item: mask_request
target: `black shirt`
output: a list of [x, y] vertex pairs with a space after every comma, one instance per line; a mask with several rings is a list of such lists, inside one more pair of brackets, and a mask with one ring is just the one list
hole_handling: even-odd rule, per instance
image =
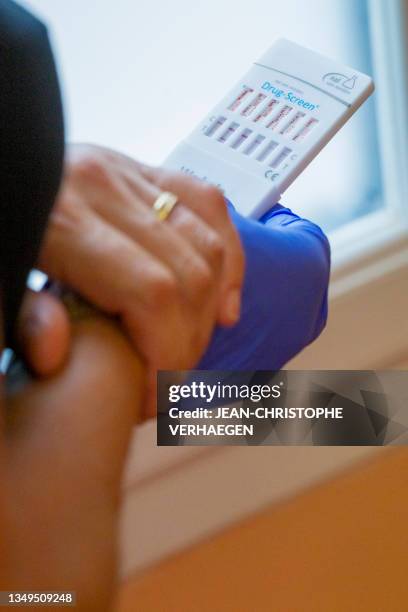
[[14, 327], [29, 270], [34, 265], [39, 249], [47, 218], [57, 193], [62, 175], [64, 140], [62, 107], [57, 75], [46, 29], [42, 23], [18, 5], [8, 0], [0, 0], [0, 189], [1, 193], [0, 242], [0, 289], [6, 344], [12, 347]]

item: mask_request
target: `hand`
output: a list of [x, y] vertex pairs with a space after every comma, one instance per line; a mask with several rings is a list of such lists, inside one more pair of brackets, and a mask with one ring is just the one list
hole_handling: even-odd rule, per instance
[[[135, 172], [135, 165], [137, 164], [143, 177], [150, 181], [162, 191], [169, 191], [178, 195], [185, 205], [209, 225], [219, 236], [224, 247], [224, 256], [222, 272], [218, 321], [221, 325], [227, 326], [234, 325], [239, 317], [244, 269], [244, 255], [239, 236], [237, 231], [229, 216], [225, 200], [218, 189], [180, 172], [174, 172], [158, 167], [152, 167], [140, 164], [123, 155], [117, 154], [121, 161], [122, 171], [128, 175], [129, 179]], [[177, 218], [172, 220], [177, 228]]]
[[116, 325], [102, 317], [73, 324], [70, 349], [63, 368], [51, 378], [34, 380], [11, 398], [0, 397], [1, 428], [0, 433], [0, 568], [0, 586], [3, 590], [60, 591], [73, 590], [77, 592], [77, 609], [86, 612], [110, 610], [117, 576], [117, 533], [122, 473], [133, 426], [139, 415], [142, 403], [143, 371], [135, 352]]
[[[237, 235], [229, 219], [223, 198], [217, 190], [181, 175], [164, 173], [139, 164], [120, 154], [96, 147], [78, 146], [70, 149], [63, 186], [54, 211], [51, 216], [39, 264], [50, 276], [68, 284], [107, 313], [119, 316], [138, 351], [153, 368], [170, 369], [187, 369], [195, 365], [207, 345], [215, 323], [234, 324], [239, 318], [240, 296], [243, 274], [243, 255]], [[159, 223], [150, 208], [163, 188], [170, 189], [181, 198], [167, 221]]]

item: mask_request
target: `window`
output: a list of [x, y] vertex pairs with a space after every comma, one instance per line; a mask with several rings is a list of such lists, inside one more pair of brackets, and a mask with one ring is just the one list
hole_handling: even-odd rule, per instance
[[[401, 240], [408, 214], [402, 212], [408, 201], [408, 115], [404, 77], [407, 73], [402, 32], [408, 25], [405, 0], [197, 0], [153, 0], [138, 3], [134, 0], [24, 0], [50, 24], [62, 76], [69, 139], [98, 142], [119, 149], [149, 162], [158, 163], [242, 74], [276, 37], [286, 37], [375, 76], [377, 91], [284, 195], [282, 202], [319, 223], [330, 233], [335, 264], [331, 294], [331, 323], [323, 336], [299, 356], [295, 368], [359, 368], [382, 367], [396, 356], [406, 355], [406, 336], [402, 322], [406, 322], [408, 281], [406, 239]], [[292, 493], [291, 475], [284, 472], [285, 492], [279, 488], [279, 466], [285, 465], [287, 448], [279, 451], [280, 460], [271, 464], [268, 453], [242, 454], [240, 449], [230, 449], [207, 460], [212, 448], [157, 448], [155, 444], [155, 423], [149, 422], [140, 429], [129, 465], [124, 513], [123, 543], [126, 547], [122, 567], [127, 571], [138, 570], [230, 522], [269, 503], [265, 492]], [[257, 474], [251, 497], [236, 492], [234, 504], [220, 502], [217, 479], [234, 484], [239, 460], [249, 474]], [[353, 458], [348, 450], [320, 449], [315, 468], [337, 469]], [[299, 469], [292, 471], [305, 485], [313, 474], [312, 456], [300, 447], [296, 453]], [[197, 491], [199, 501], [191, 524], [191, 508], [179, 490]], [[152, 522], [152, 511], [166, 503], [173, 494], [174, 509]], [[217, 494], [219, 514], [207, 513], [205, 503]], [[200, 453], [206, 456], [196, 471], [187, 461]], [[354, 446], [353, 457], [361, 452]]]
[[[68, 139], [102, 143], [152, 163], [159, 163], [179, 140], [190, 131], [203, 116], [275, 39], [284, 36], [372, 75], [368, 8], [366, 0], [301, 0], [237, 2], [233, 0], [175, 0], [168, 2], [161, 0], [139, 3], [129, 0], [72, 0], [68, 2], [49, 0], [31, 0], [28, 4], [50, 24], [64, 88]], [[352, 220], [380, 207], [383, 200], [375, 103], [374, 97], [366, 103], [284, 195], [281, 202], [322, 225], [326, 231], [333, 230]]]

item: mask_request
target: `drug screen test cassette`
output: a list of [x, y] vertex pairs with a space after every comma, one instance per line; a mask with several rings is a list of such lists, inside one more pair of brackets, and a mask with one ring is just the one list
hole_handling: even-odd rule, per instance
[[182, 171], [219, 187], [242, 215], [258, 218], [279, 200], [285, 190], [369, 96], [374, 90], [373, 80], [366, 75], [282, 38], [276, 42], [250, 69], [242, 79], [205, 118], [195, 130], [173, 150], [163, 164], [168, 168]]

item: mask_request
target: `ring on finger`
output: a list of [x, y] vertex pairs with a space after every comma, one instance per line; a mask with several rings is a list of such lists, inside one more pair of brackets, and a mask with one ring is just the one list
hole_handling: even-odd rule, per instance
[[168, 218], [178, 201], [178, 197], [174, 194], [170, 192], [165, 191], [160, 193], [153, 204], [152, 209], [155, 215], [160, 221], [164, 221]]

